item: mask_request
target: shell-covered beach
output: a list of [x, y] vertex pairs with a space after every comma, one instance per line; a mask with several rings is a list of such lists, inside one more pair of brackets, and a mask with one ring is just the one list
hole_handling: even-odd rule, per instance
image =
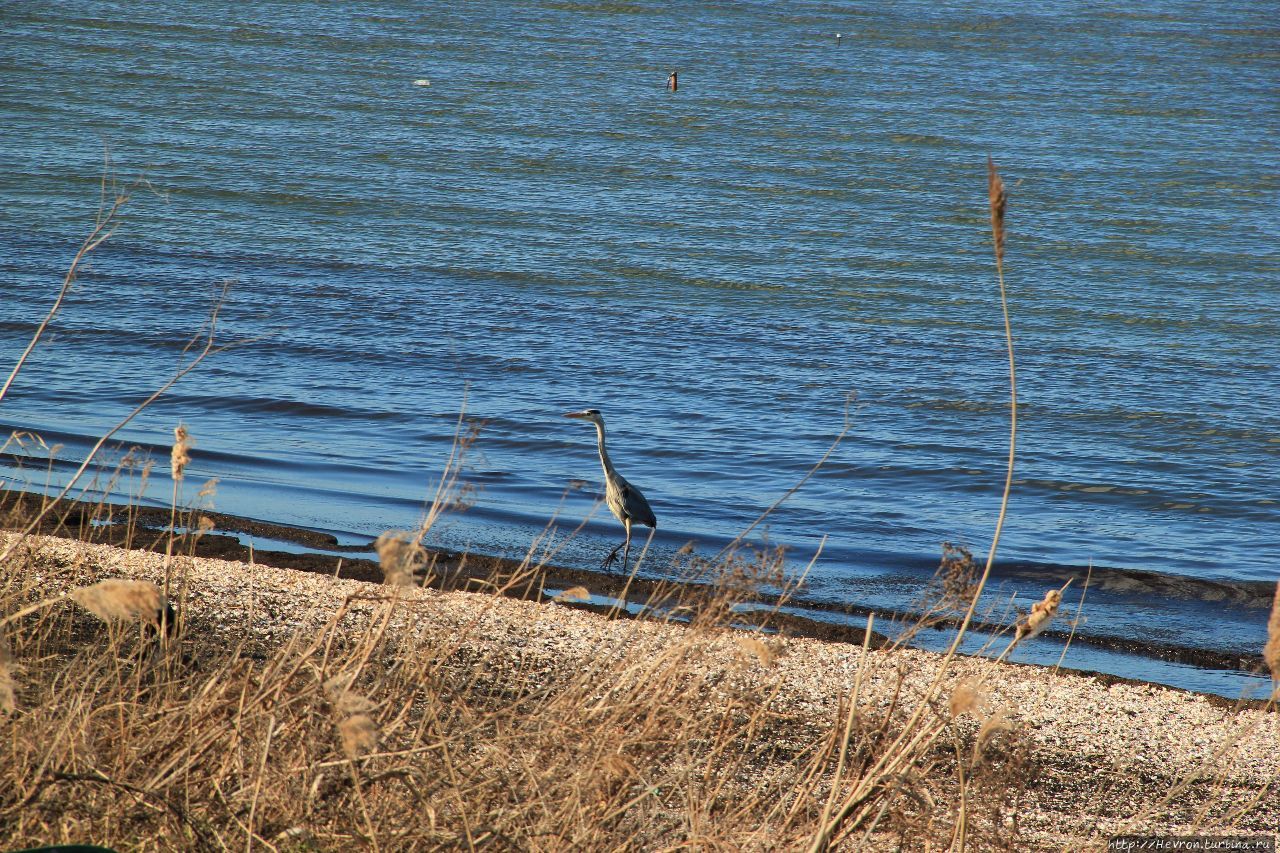
[[[183, 639], [169, 650], [163, 678], [131, 670], [142, 663], [119, 659], [126, 682], [173, 679], [189, 710], [229, 686], [223, 745], [235, 755], [209, 754], [205, 722], [194, 726], [195, 735], [117, 732], [126, 741], [137, 736], [137, 749], [65, 730], [58, 717], [81, 714], [86, 694], [68, 707], [24, 707], [44, 692], [28, 683], [54, 677], [67, 661], [41, 658], [18, 670], [17, 713], [5, 718], [11, 757], [84, 738], [69, 766], [49, 765], [53, 780], [28, 779], [4, 803], [8, 844], [94, 839], [113, 840], [130, 849], [244, 844], [247, 789], [256, 794], [255, 839], [264, 845], [335, 849], [353, 843], [402, 849], [474, 843], [477, 836], [501, 849], [655, 849], [679, 842], [741, 849], [796, 849], [819, 822], [814, 813], [792, 822], [754, 800], [805, 788], [821, 808], [822, 780], [807, 779], [815, 745], [838, 732], [902, 724], [937, 674], [941, 655], [907, 648], [887, 651], [707, 626], [613, 619], [556, 605], [481, 594], [392, 587], [256, 565], [180, 556], [169, 567], [186, 585]], [[948, 732], [893, 775], [892, 812], [868, 832], [842, 835], [841, 849], [928, 849], [947, 845], [958, 814], [955, 765], [958, 759], [971, 786], [966, 790], [971, 849], [1102, 849], [1110, 836], [1272, 834], [1280, 821], [1273, 785], [1280, 778], [1280, 720], [1274, 709], [1234, 708], [1210, 697], [1044, 669], [957, 658], [926, 711]], [[21, 584], [30, 597], [52, 597], [111, 577], [164, 583], [164, 555], [41, 537], [20, 551], [22, 578], [7, 565], [6, 584]], [[537, 795], [520, 802], [521, 779], [538, 773], [513, 769], [515, 802], [480, 789], [494, 762], [551, 762], [536, 769], [561, 780], [583, 776], [624, 810], [596, 812], [579, 777], [573, 786], [583, 813], [571, 820]], [[649, 693], [680, 712], [734, 720], [759, 740], [732, 749], [729, 739], [662, 749], [668, 736], [644, 700]], [[183, 796], [180, 778], [166, 777], [162, 764], [186, 767], [191, 780], [212, 772], [206, 764], [239, 765], [240, 791], [223, 791], [230, 816], [189, 790], [181, 817], [155, 806]], [[458, 748], [451, 783], [432, 776], [445, 773], [422, 706], [452, 694], [462, 729], [434, 732]], [[107, 642], [109, 628], [61, 603], [41, 619], [72, 631], [88, 647]], [[343, 753], [352, 734], [340, 708], [368, 716], [369, 749]], [[506, 730], [487, 746], [468, 739], [465, 726], [538, 725], [528, 731]], [[326, 775], [353, 758], [364, 802]], [[560, 696], [586, 706], [584, 717], [563, 716], [563, 731], [546, 730]], [[135, 653], [136, 637], [115, 635], [109, 659]], [[330, 794], [354, 811], [344, 817], [326, 808], [319, 790], [338, 784]], [[405, 801], [397, 772], [432, 786]], [[29, 726], [51, 731], [50, 742], [19, 747]], [[330, 698], [306, 714], [292, 714], [327, 683]], [[289, 740], [289, 726], [321, 739], [303, 746]], [[332, 697], [335, 677], [359, 700]], [[10, 641], [21, 645], [30, 625], [10, 629]], [[153, 714], [144, 695], [127, 714]], [[412, 684], [393, 675], [402, 668], [423, 677]], [[650, 748], [662, 759], [649, 765], [636, 760]], [[453, 807], [473, 797], [470, 824], [465, 807]]]

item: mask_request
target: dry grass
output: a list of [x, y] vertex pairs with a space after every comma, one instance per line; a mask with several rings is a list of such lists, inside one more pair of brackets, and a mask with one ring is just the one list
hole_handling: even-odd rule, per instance
[[[825, 840], [839, 849], [1029, 849], [1042, 846], [1047, 808], [1069, 821], [1092, 813], [1101, 826], [1063, 829], [1074, 847], [1130, 820], [1141, 828], [1257, 826], [1266, 817], [1267, 785], [1232, 781], [1238, 745], [1253, 743], [1274, 714], [1216, 715], [1228, 723], [1191, 772], [1164, 775], [1142, 758], [1150, 730], [1134, 731], [1135, 745], [1116, 750], [1084, 709], [1082, 745], [1063, 752], [1055, 715], [1073, 713], [1050, 672], [961, 659], [940, 667], [941, 657], [905, 649], [835, 648], [732, 627], [731, 589], [745, 593], [744, 571], [687, 621], [671, 626], [663, 617], [617, 620], [489, 595], [452, 593], [304, 576], [314, 588], [337, 585], [337, 595], [305, 595], [285, 571], [241, 568], [231, 584], [256, 584], [228, 607], [210, 580], [229, 570], [212, 566], [190, 573], [197, 586], [182, 620], [186, 631], [161, 645], [155, 633], [101, 620], [73, 604], [77, 589], [110, 590], [111, 553], [54, 549], [34, 539], [0, 577], [4, 612], [30, 611], [5, 627], [13, 708], [0, 715], [0, 849], [35, 843], [91, 841], [135, 849], [459, 849], [797, 849]], [[163, 555], [154, 555], [132, 582], [163, 578]], [[1099, 686], [1100, 701], [1148, 701], [1137, 688], [1114, 700]], [[831, 823], [853, 796], [860, 798], [839, 827]]]
[[[763, 849], [801, 844], [812, 835], [838, 746], [831, 733], [785, 709], [766, 636], [744, 635], [740, 674], [698, 666], [704, 647], [725, 633], [728, 599], [704, 611], [666, 647], [619, 643], [567, 666], [522, 655], [517, 637], [479, 653], [475, 634], [435, 631], [415, 620], [391, 588], [348, 601], [315, 636], [293, 636], [277, 647], [221, 647], [204, 639], [199, 613], [189, 613], [183, 642], [153, 650], [154, 639], [121, 632], [100, 633], [74, 611], [53, 607], [32, 616], [11, 637], [16, 657], [26, 662], [15, 711], [5, 718], [0, 796], [4, 844], [75, 839], [171, 848], [220, 849], [250, 844], [340, 848], [359, 843], [386, 849], [480, 846], [529, 849], [652, 849], [695, 840], [695, 846]], [[71, 593], [108, 617], [136, 616], [157, 602], [118, 582], [105, 581]], [[893, 730], [891, 720], [872, 718], [859, 727], [852, 751], [862, 757]], [[28, 566], [10, 565], [6, 585], [13, 590]], [[481, 605], [471, 632], [486, 630]]]

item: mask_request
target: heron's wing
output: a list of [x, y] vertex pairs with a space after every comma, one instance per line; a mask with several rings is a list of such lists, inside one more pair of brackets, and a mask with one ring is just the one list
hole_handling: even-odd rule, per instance
[[656, 528], [656, 517], [644, 496], [633, 486], [623, 479], [620, 490], [623, 507], [628, 517], [635, 521], [652, 528]]

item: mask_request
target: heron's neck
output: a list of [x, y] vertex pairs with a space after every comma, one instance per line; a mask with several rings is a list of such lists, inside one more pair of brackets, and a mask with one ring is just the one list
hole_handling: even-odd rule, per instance
[[614, 469], [606, 449], [606, 444], [605, 433], [603, 424], [597, 422], [595, 425], [598, 437], [598, 449], [603, 469], [607, 476], [614, 474]]

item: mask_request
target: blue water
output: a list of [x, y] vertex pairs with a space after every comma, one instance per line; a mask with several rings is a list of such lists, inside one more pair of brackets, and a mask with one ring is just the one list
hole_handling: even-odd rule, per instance
[[[485, 422], [463, 478], [480, 488], [469, 511], [446, 517], [435, 541], [495, 553], [522, 552], [554, 515], [562, 536], [592, 512], [602, 490], [591, 429], [559, 414], [593, 405], [606, 413], [615, 465], [646, 494], [660, 519], [650, 569], [690, 540], [712, 553], [800, 479], [842, 428], [846, 394], [857, 391], [850, 433], [821, 471], [771, 517], [763, 532], [803, 564], [825, 542], [808, 595], [827, 601], [907, 603], [897, 580], [927, 578], [944, 540], [988, 548], [1007, 452], [1007, 369], [987, 221], [985, 159], [994, 156], [1010, 189], [1007, 271], [1022, 403], [1016, 480], [1000, 557], [1026, 569], [1007, 583], [1026, 597], [1089, 565], [1230, 584], [1274, 582], [1280, 546], [1280, 391], [1277, 37], [1273, 4], [1151, 1], [1118, 10], [1075, 3], [901, 3], [876, 9], [825, 3], [674, 5], [654, 2], [185, 4], [180, 15], [144, 4], [62, 3], [0, 5], [0, 364], [11, 364], [48, 306], [97, 209], [105, 148], [121, 188], [139, 180], [119, 231], [91, 257], [64, 310], [0, 409], [0, 428], [39, 430], [70, 461], [168, 375], [222, 280], [233, 281], [220, 333], [245, 343], [215, 356], [121, 434], [164, 455], [173, 424], [183, 420], [197, 438], [192, 480], [216, 477], [218, 510], [332, 531], [353, 542], [414, 522], [447, 457], [459, 408]], [[1182, 596], [1099, 599], [1089, 630], [1147, 632], [1150, 608], [1186, 643], [1255, 655], [1266, 624], [1258, 594], [1242, 607], [1217, 607], [1194, 589]], [[601, 509], [557, 559], [590, 567], [615, 543], [619, 527]], [[37, 462], [4, 473], [11, 486], [41, 486], [46, 473]]]

